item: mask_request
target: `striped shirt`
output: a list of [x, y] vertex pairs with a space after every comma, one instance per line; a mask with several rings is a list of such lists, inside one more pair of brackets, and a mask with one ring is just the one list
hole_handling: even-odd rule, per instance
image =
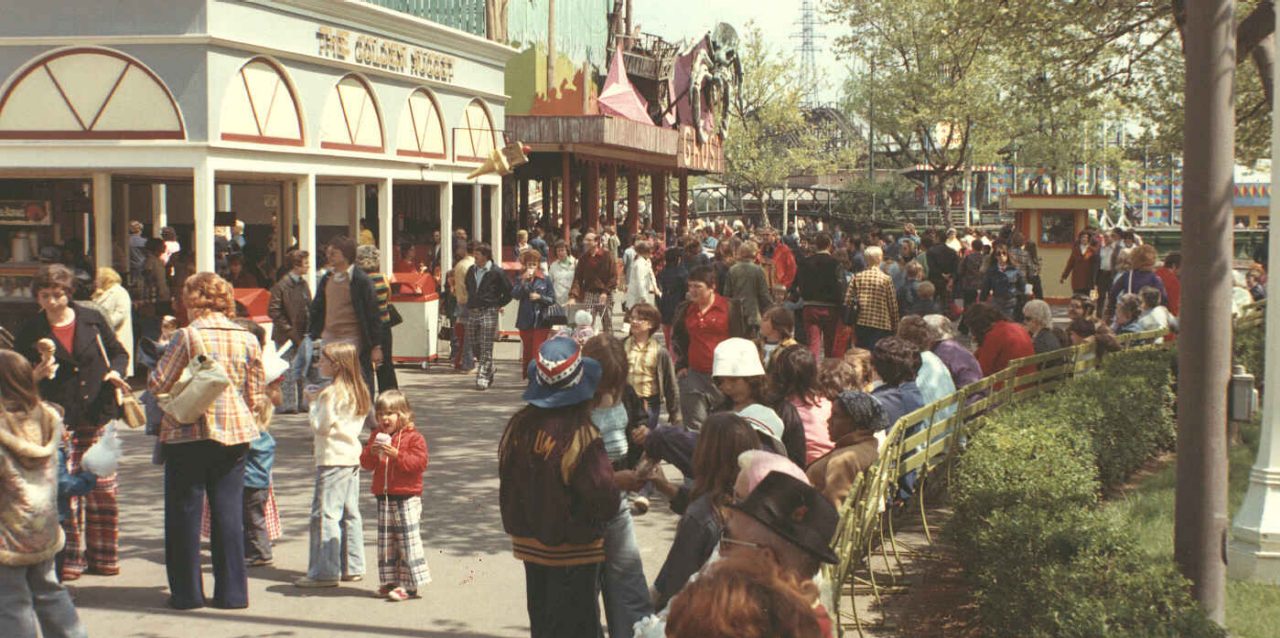
[[379, 316], [384, 326], [390, 323], [390, 308], [389, 304], [390, 290], [389, 284], [385, 276], [379, 272], [375, 271], [366, 273], [372, 283], [379, 310]]
[[260, 435], [255, 412], [266, 400], [261, 346], [253, 334], [235, 324], [219, 312], [196, 319], [188, 328], [180, 330], [173, 338], [149, 379], [149, 389], [156, 394], [168, 393], [186, 369], [193, 352], [198, 352], [191, 339], [200, 337], [205, 352], [223, 365], [231, 382], [225, 391], [195, 423], [180, 424], [167, 414], [163, 417], [160, 433], [160, 443], [181, 443], [205, 440], [212, 440], [227, 446], [252, 442]]

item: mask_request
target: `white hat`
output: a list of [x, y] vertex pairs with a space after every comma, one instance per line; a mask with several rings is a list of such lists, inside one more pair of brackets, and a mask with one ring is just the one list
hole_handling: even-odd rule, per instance
[[586, 310], [578, 310], [574, 316], [574, 322], [576, 326], [589, 326], [593, 324], [593, 318], [590, 312]]
[[719, 343], [714, 349], [712, 377], [742, 377], [761, 376], [765, 374], [758, 349], [752, 341], [742, 338], [729, 338]]
[[741, 417], [755, 430], [772, 438], [780, 443], [785, 429], [784, 423], [774, 410], [761, 404], [751, 404], [736, 413]]

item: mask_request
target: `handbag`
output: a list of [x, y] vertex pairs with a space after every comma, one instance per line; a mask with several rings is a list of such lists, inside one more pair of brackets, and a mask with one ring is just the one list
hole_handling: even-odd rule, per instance
[[439, 322], [440, 326], [437, 335], [437, 339], [441, 341], [451, 341], [453, 337], [453, 321], [449, 316], [442, 313], [439, 318]]
[[[130, 393], [124, 392], [116, 386], [115, 390], [116, 403], [121, 409], [121, 417], [129, 428], [136, 429], [146, 424], [146, 416], [145, 411], [137, 398]], [[104, 361], [109, 364], [110, 359], [107, 355], [100, 334], [95, 334], [95, 338]]]
[[181, 424], [193, 423], [203, 416], [214, 402], [232, 383], [224, 366], [208, 354], [203, 339], [198, 329], [188, 328], [189, 339], [195, 349], [195, 355], [191, 357], [183, 374], [167, 396], [158, 397], [163, 410]]
[[389, 316], [388, 327], [394, 327], [402, 324], [404, 320], [395, 305], [391, 304], [388, 304]]
[[854, 288], [854, 293], [849, 296], [849, 301], [842, 309], [841, 320], [844, 325], [849, 326], [856, 326], [860, 311], [860, 303], [857, 292], [855, 283], [851, 282], [851, 284]]

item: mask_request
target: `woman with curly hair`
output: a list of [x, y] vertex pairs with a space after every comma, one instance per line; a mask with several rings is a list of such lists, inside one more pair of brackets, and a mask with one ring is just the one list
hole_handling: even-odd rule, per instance
[[990, 303], [982, 302], [969, 308], [964, 315], [964, 321], [979, 346], [975, 354], [984, 375], [988, 376], [1004, 369], [1013, 360], [1034, 355], [1035, 351], [1031, 336], [1022, 325], [1010, 321], [1000, 309]]
[[1138, 294], [1143, 287], [1150, 286], [1155, 288], [1160, 292], [1162, 305], [1167, 305], [1168, 297], [1164, 284], [1154, 271], [1156, 265], [1157, 253], [1155, 247], [1149, 244], [1144, 244], [1134, 248], [1129, 252], [1127, 261], [1129, 269], [1117, 276], [1107, 296], [1107, 318], [1114, 314], [1120, 297], [1124, 294]]
[[206, 603], [200, 564], [201, 502], [208, 495], [212, 533], [215, 586], [212, 606], [227, 609], [248, 607], [243, 522], [244, 463], [249, 444], [259, 436], [256, 414], [267, 401], [261, 345], [252, 333], [232, 322], [236, 307], [231, 284], [214, 273], [203, 272], [190, 277], [184, 285], [183, 297], [191, 323], [175, 335], [149, 378], [149, 389], [157, 395], [170, 392], [194, 356], [206, 355], [221, 364], [230, 380], [229, 386], [194, 423], [183, 424], [166, 413], [158, 433], [164, 456], [165, 565], [168, 573], [171, 607], [178, 609], [202, 608]]

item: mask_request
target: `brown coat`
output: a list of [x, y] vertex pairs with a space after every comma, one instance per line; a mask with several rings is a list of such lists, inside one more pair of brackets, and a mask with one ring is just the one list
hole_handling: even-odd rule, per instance
[[1083, 255], [1079, 252], [1079, 246], [1073, 246], [1069, 259], [1060, 277], [1065, 278], [1070, 274], [1072, 291], [1092, 288], [1099, 265], [1099, 259], [1095, 248], [1090, 246]]
[[841, 506], [857, 476], [875, 463], [878, 458], [878, 442], [873, 433], [867, 430], [859, 430], [846, 435], [835, 442], [835, 448], [809, 465], [806, 473], [814, 488], [820, 491], [837, 509]]
[[617, 286], [617, 270], [615, 258], [606, 251], [598, 250], [591, 253], [585, 254], [578, 260], [573, 281], [570, 297], [581, 302], [585, 300], [585, 295], [593, 293], [597, 295], [604, 292], [612, 292]]

